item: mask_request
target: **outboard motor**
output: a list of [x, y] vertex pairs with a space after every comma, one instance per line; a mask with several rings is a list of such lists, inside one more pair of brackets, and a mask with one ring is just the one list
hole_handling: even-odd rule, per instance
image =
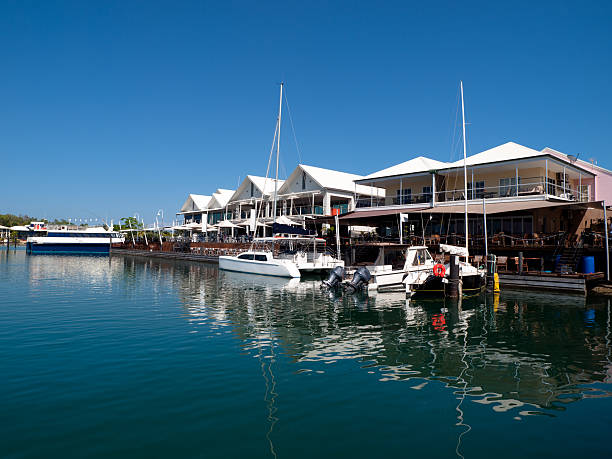
[[321, 288], [326, 287], [330, 289], [334, 288], [339, 285], [344, 278], [345, 274], [345, 269], [341, 266], [336, 266], [330, 273], [328, 279], [322, 282]]
[[356, 291], [365, 287], [369, 282], [371, 278], [371, 274], [366, 267], [360, 267], [355, 271], [353, 278], [346, 286], [348, 290]]

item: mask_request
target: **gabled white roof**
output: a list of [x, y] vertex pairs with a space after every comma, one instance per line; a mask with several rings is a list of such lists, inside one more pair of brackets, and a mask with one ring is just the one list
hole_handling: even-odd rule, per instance
[[407, 161], [373, 173], [362, 178], [365, 179], [373, 179], [417, 173], [427, 172], [433, 170], [437, 170], [447, 168], [449, 167], [449, 163], [439, 161], [421, 156], [420, 156]]
[[211, 199], [211, 195], [206, 195], [190, 194], [183, 205], [180, 210], [182, 212], [198, 211], [202, 211], [206, 209]]
[[[385, 189], [355, 184], [355, 180], [363, 179], [363, 176], [312, 166], [299, 164], [284, 183], [289, 184], [293, 178], [294, 174], [304, 172], [310, 176], [322, 189], [327, 189], [343, 191], [363, 195], [385, 197]], [[286, 191], [284, 186], [277, 191], [282, 194]]]
[[208, 206], [209, 209], [213, 209], [222, 208], [226, 206], [233, 194], [234, 194], [235, 190], [222, 189], [218, 189], [214, 194], [213, 192], [212, 198]]
[[[251, 182], [263, 195], [271, 195], [274, 193], [275, 185], [275, 181], [272, 177], [267, 179], [264, 177], [251, 175], [247, 175], [240, 185], [230, 198], [228, 202], [231, 202], [238, 199], [245, 189], [245, 188], [250, 187]], [[277, 188], [280, 189], [285, 181], [279, 179]]]
[[[273, 194], [275, 187], [275, 179], [271, 178], [266, 179], [265, 177], [256, 176], [248, 175], [247, 177], [251, 180], [258, 189], [265, 194]], [[277, 190], [284, 184], [284, 180], [279, 179], [278, 181]]]
[[[527, 147], [521, 145], [514, 142], [508, 142], [506, 143], [484, 151], [470, 156], [466, 158], [466, 165], [469, 166], [514, 160], [541, 156], [545, 156], [546, 153]], [[463, 159], [459, 160], [449, 164], [448, 167], [463, 167]]]

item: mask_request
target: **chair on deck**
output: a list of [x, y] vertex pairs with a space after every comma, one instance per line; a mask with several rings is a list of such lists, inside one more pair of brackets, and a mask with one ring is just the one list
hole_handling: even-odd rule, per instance
[[505, 268], [504, 269], [504, 273], [508, 271], [508, 257], [506, 256], [498, 256], [497, 259], [497, 268], [499, 272], [501, 267]]

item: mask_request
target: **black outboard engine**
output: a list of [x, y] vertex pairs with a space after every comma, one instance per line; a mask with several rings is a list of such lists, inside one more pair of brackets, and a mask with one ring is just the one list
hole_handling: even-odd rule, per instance
[[353, 278], [346, 286], [348, 290], [356, 291], [363, 288], [367, 286], [371, 278], [371, 274], [366, 267], [360, 267], [355, 271]]
[[321, 288], [326, 287], [330, 289], [334, 288], [339, 285], [344, 278], [345, 274], [345, 269], [341, 266], [336, 266], [330, 273], [328, 279], [322, 282]]

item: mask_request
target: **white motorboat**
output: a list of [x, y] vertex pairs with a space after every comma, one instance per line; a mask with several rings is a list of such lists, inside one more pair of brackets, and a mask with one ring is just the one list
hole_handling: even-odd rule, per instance
[[239, 272], [272, 276], [298, 278], [301, 276], [300, 272], [295, 263], [291, 260], [274, 258], [273, 252], [268, 250], [264, 251], [253, 250], [242, 253], [236, 256], [219, 256], [219, 268], [225, 270]]
[[327, 250], [325, 239], [309, 236], [297, 236], [293, 237], [279, 237], [259, 238], [254, 240], [253, 249], [235, 256], [219, 256], [219, 268], [225, 270], [258, 274], [286, 277], [300, 277], [302, 273], [311, 273], [328, 271], [337, 266], [343, 266], [344, 262], [340, 260]]
[[406, 249], [404, 266], [400, 269], [393, 269], [392, 265], [382, 265], [366, 266], [372, 277], [368, 286], [368, 290], [379, 291], [385, 291], [404, 290], [406, 285], [418, 284], [424, 282], [429, 276], [433, 275], [433, 270], [435, 263], [433, 258], [425, 246], [411, 246]]

